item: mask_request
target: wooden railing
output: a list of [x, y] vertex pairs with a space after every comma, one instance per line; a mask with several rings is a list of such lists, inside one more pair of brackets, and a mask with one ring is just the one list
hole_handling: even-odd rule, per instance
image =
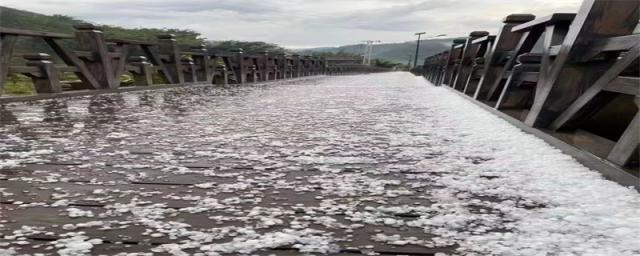
[[639, 21], [640, 1], [598, 0], [584, 0], [578, 13], [558, 13], [536, 19], [532, 14], [515, 14], [507, 16], [497, 35], [491, 37], [485, 32], [472, 32], [466, 40], [456, 40], [449, 51], [425, 58], [421, 74], [435, 85], [449, 86], [477, 100], [513, 117], [532, 127], [538, 128], [573, 145], [637, 174], [638, 168], [638, 149], [640, 133], [640, 115], [637, 110], [640, 103], [640, 34], [632, 34]]
[[[105, 38], [100, 27], [90, 24], [78, 24], [73, 35], [6, 28], [0, 27], [0, 96], [7, 82], [7, 77], [11, 74], [22, 74], [32, 79], [36, 93], [58, 93], [64, 90], [86, 90], [115, 89], [121, 86], [121, 76], [128, 73], [133, 79], [133, 85], [138, 86], [152, 85], [156, 83], [169, 84], [201, 83], [216, 84], [239, 84], [301, 77], [325, 74], [328, 68], [332, 74], [358, 72], [365, 67], [331, 67], [324, 58], [308, 56], [262, 53], [245, 53], [241, 48], [231, 52], [208, 52], [204, 46], [192, 46], [186, 51], [181, 51], [174, 35], [159, 35], [154, 42]], [[24, 64], [16, 64], [15, 55], [16, 42], [19, 37], [28, 37], [44, 41], [54, 55], [37, 52], [22, 55]], [[74, 73], [80, 81], [71, 84], [63, 83], [61, 76], [66, 73]], [[69, 49], [64, 40], [76, 41], [77, 49]]]

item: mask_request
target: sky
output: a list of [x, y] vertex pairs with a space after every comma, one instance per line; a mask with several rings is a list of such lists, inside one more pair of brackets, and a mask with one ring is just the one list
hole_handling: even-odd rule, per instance
[[220, 40], [264, 41], [281, 45], [290, 48], [301, 48], [357, 44], [365, 40], [379, 40], [383, 42], [401, 42], [415, 39], [414, 32], [426, 32], [427, 37], [440, 34], [451, 36], [463, 36], [474, 30], [484, 30], [494, 33], [501, 25], [502, 18], [511, 13], [531, 13], [540, 17], [559, 12], [576, 12], [582, 0], [232, 0], [44, 0], [3, 0], [0, 5], [45, 14], [62, 14], [101, 24], [115, 25], [130, 28], [143, 27], [192, 29], [199, 32], [207, 39]]

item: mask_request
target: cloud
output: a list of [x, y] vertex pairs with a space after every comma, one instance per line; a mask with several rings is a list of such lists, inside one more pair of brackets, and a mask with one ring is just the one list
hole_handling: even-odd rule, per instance
[[296, 0], [118, 0], [2, 0], [5, 6], [47, 14], [62, 14], [100, 23], [129, 27], [171, 27], [196, 30], [208, 39], [219, 40], [233, 39], [237, 40], [266, 41], [295, 47], [327, 46], [358, 43], [363, 40], [372, 39], [390, 42], [413, 40], [413, 32], [425, 31], [429, 34], [447, 34], [453, 36], [463, 36], [474, 30], [487, 30], [493, 33], [497, 30], [503, 17], [511, 13], [531, 13], [539, 15], [547, 15], [554, 12], [575, 12], [582, 0], [532, 0], [524, 1], [502, 0]]
[[361, 12], [335, 13], [321, 19], [312, 20], [312, 22], [346, 28], [364, 29], [368, 30], [403, 31], [411, 31], [419, 28], [420, 24], [424, 23], [430, 20], [429, 15], [433, 10], [444, 9], [459, 1], [447, 0], [426, 0], [428, 1], [410, 2], [392, 6], [384, 6], [379, 8], [375, 8]]

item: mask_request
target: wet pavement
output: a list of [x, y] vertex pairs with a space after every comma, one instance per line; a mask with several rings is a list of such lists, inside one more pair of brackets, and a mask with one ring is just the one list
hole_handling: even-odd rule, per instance
[[[631, 244], [640, 232], [640, 195], [605, 180], [567, 156], [445, 90], [433, 87], [406, 72], [381, 74], [316, 78], [242, 87], [201, 87], [134, 92], [0, 105], [0, 253], [81, 255], [151, 253], [158, 255], [212, 255], [385, 254], [431, 255], [435, 253], [515, 255], [616, 252], [618, 256], [640, 253], [640, 246]], [[603, 209], [603, 198], [620, 197]]]

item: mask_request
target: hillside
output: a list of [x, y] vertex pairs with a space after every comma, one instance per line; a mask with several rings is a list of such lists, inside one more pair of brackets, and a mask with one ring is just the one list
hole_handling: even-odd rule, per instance
[[[73, 25], [87, 21], [80, 20], [69, 16], [61, 15], [46, 15], [0, 6], [0, 26], [10, 28], [24, 29], [31, 30], [65, 33], [72, 34], [74, 30]], [[180, 43], [191, 45], [204, 43], [204, 40], [198, 32], [190, 30], [165, 28], [161, 29], [149, 28], [140, 28], [130, 29], [114, 26], [106, 25], [102, 25], [106, 37], [113, 38], [147, 40], [153, 40], [158, 34], [175, 34]]]
[[[406, 64], [409, 60], [409, 55], [414, 56], [416, 45], [416, 41], [411, 42], [376, 44], [373, 49], [372, 58], [377, 59], [383, 59], [397, 63]], [[434, 39], [421, 41], [420, 48], [419, 60], [424, 59], [424, 58], [449, 49], [452, 39]], [[355, 54], [360, 55], [364, 52], [365, 44], [358, 44], [356, 45], [349, 45], [337, 47], [326, 47], [303, 49], [297, 50], [302, 53], [321, 53], [326, 52]]]
[[[262, 42], [220, 41], [214, 41], [203, 38], [199, 32], [187, 29], [165, 28], [160, 29], [154, 28], [125, 28], [103, 24], [102, 25], [106, 38], [146, 40], [152, 41], [155, 40], [157, 35], [166, 34], [175, 34], [179, 45], [184, 46], [191, 46], [195, 45], [206, 44], [208, 49], [214, 51], [226, 51], [237, 48], [242, 48], [249, 52], [255, 52], [267, 50], [271, 52], [284, 52], [285, 49], [276, 45]], [[74, 32], [73, 25], [87, 21], [80, 20], [75, 18], [63, 15], [46, 15], [0, 6], [0, 26], [8, 28], [12, 28], [52, 32], [72, 34]], [[49, 48], [40, 40], [35, 40], [28, 38], [20, 38], [17, 51], [22, 52], [30, 51], [49, 52]], [[71, 46], [74, 41], [70, 41], [66, 43]]]

